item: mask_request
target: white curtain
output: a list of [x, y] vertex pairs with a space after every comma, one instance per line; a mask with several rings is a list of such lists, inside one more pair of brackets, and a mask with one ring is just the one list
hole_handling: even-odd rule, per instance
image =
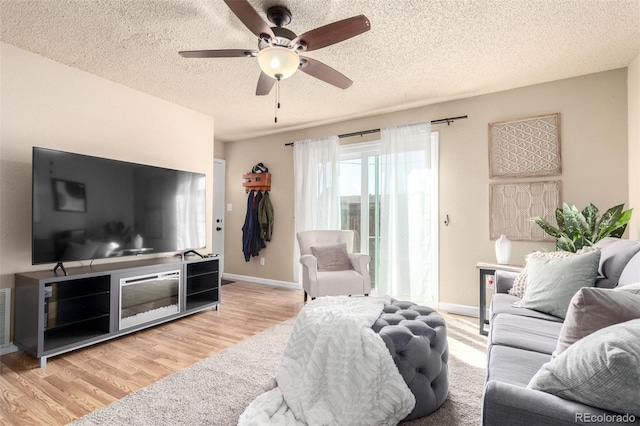
[[325, 138], [295, 142], [294, 147], [294, 213], [295, 217], [294, 252], [294, 280], [298, 281], [300, 275], [299, 250], [296, 236], [299, 231], [310, 230], [340, 229], [340, 189], [338, 172], [339, 150], [339, 138], [335, 136]]
[[438, 260], [437, 256], [438, 240], [437, 181], [438, 177], [437, 162], [437, 137], [431, 138], [430, 123], [381, 129], [380, 181], [380, 219], [379, 274], [377, 278], [377, 292], [402, 300], [407, 300], [436, 307], [438, 300]]

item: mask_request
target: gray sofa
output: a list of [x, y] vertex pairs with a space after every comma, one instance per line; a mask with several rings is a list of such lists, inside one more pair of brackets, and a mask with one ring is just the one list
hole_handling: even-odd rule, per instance
[[[551, 394], [526, 388], [529, 382], [543, 364], [551, 360], [563, 323], [563, 319], [529, 309], [515, 307], [511, 304], [521, 299], [506, 293], [512, 286], [517, 273], [496, 271], [496, 293], [492, 299], [490, 311], [490, 328], [487, 351], [487, 370], [482, 405], [482, 424], [489, 426], [574, 425], [588, 422], [575, 417], [582, 412], [582, 419], [598, 416], [619, 414], [606, 411], [574, 401], [563, 399]], [[609, 288], [633, 284], [640, 282], [640, 241], [607, 238], [597, 244], [601, 251], [600, 263], [595, 286]], [[599, 417], [606, 420], [595, 424], [621, 424], [612, 417]], [[636, 418], [635, 422], [625, 423], [640, 425], [640, 419]], [[640, 383], [637, 392], [640, 398]]]

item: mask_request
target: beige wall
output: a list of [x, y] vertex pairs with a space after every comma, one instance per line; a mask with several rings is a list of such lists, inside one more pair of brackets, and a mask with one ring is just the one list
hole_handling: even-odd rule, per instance
[[[225, 245], [225, 273], [288, 282], [292, 281], [293, 213], [293, 177], [292, 148], [283, 144], [299, 140], [467, 114], [469, 118], [450, 125], [433, 126], [440, 134], [440, 302], [471, 306], [478, 306], [476, 261], [495, 261], [494, 242], [489, 239], [488, 186], [492, 181], [488, 178], [488, 123], [548, 113], [561, 112], [561, 143], [563, 164], [562, 183], [562, 199], [581, 207], [591, 202], [602, 208], [628, 202], [627, 159], [627, 73], [625, 68], [612, 71], [439, 104], [388, 114], [272, 136], [225, 144], [226, 172], [226, 203], [233, 203], [233, 212], [226, 212]], [[265, 266], [261, 266], [256, 258], [245, 264], [241, 250], [241, 230], [246, 209], [246, 195], [241, 185], [242, 177], [256, 162], [264, 162], [273, 174], [271, 195], [276, 217], [273, 240], [261, 254], [265, 259]], [[553, 243], [527, 242], [513, 242], [512, 263], [524, 263], [524, 255], [536, 249], [553, 249]], [[444, 226], [443, 219], [448, 213], [451, 226]]]
[[[0, 288], [13, 287], [15, 272], [46, 269], [46, 265], [31, 266], [31, 163], [32, 147], [37, 146], [191, 171], [207, 173], [207, 227], [211, 229], [213, 150], [213, 118], [173, 104], [6, 44], [0, 42], [0, 127]], [[68, 262], [67, 266], [74, 266], [79, 262]]]
[[629, 146], [628, 150], [629, 190], [629, 206], [634, 208], [634, 214], [629, 225], [629, 238], [640, 239], [640, 55], [632, 61], [628, 68], [628, 132]]

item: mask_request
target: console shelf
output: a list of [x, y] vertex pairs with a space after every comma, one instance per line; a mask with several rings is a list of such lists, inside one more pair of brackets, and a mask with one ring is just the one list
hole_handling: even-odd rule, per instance
[[[57, 275], [52, 271], [44, 271], [16, 274], [15, 299], [16, 310], [14, 344], [20, 349], [39, 359], [41, 368], [45, 366], [47, 358], [201, 311], [210, 308], [218, 308], [220, 302], [219, 293], [220, 279], [218, 258], [185, 260], [174, 258], [157, 258], [138, 261], [105, 264], [88, 267], [68, 268], [66, 276]], [[139, 279], [146, 284], [139, 291], [126, 293], [141, 307], [149, 306], [148, 317], [143, 317], [140, 323], [124, 326], [121, 315], [127, 308], [121, 299], [124, 287], [135, 283]], [[175, 303], [176, 308], [166, 307], [166, 303]]]

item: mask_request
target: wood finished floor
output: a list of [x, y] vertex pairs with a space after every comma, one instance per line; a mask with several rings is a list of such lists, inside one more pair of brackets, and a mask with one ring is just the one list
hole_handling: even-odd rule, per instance
[[13, 353], [0, 357], [0, 425], [63, 425], [119, 399], [281, 322], [296, 315], [303, 306], [303, 291], [245, 282], [237, 282], [222, 286], [220, 310], [209, 310], [106, 342], [50, 358], [45, 369], [38, 368], [38, 361], [29, 355]]

